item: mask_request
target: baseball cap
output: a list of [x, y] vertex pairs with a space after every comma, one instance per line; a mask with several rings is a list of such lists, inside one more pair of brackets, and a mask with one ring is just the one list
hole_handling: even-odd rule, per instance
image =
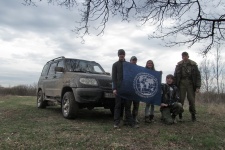
[[129, 59], [132, 60], [137, 60], [137, 57], [135, 56], [133, 56]]

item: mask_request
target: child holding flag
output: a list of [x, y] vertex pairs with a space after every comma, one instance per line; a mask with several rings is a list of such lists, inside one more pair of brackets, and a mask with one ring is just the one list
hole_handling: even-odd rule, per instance
[[[147, 123], [151, 123], [153, 121], [154, 115], [154, 105], [152, 104], [146, 103], [145, 112], [145, 122]], [[156, 71], [155, 70], [154, 64], [152, 60], [148, 60], [146, 63], [146, 68], [152, 70]]]

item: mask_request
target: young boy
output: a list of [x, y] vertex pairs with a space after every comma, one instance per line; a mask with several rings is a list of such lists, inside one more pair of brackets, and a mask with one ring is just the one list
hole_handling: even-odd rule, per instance
[[162, 94], [161, 105], [160, 109], [162, 116], [162, 121], [167, 124], [171, 124], [176, 123], [176, 121], [175, 119], [177, 115], [182, 113], [184, 111], [181, 103], [180, 102], [179, 92], [177, 87], [175, 86], [173, 82], [174, 80], [174, 76], [170, 74], [166, 76], [166, 84], [162, 84]]

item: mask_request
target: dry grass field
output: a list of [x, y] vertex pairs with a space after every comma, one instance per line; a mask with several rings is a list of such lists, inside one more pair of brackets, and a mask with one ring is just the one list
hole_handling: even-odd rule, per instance
[[225, 111], [225, 104], [218, 104], [197, 102], [197, 122], [192, 123], [188, 109], [188, 103], [185, 104], [184, 121], [173, 125], [164, 125], [161, 121], [159, 107], [156, 107], [155, 116], [155, 122], [151, 124], [145, 124], [143, 119], [144, 113], [144, 104], [142, 103], [139, 111], [140, 129], [134, 129], [126, 126], [122, 126], [118, 130], [113, 129], [113, 118], [109, 111], [101, 108], [96, 108], [93, 110], [82, 109], [79, 113], [79, 117], [74, 120], [69, 120], [62, 117], [61, 113], [60, 106], [52, 106], [45, 109], [40, 109], [36, 108], [36, 97], [6, 96], [2, 96], [0, 99], [0, 149], [5, 150], [17, 149], [48, 150], [52, 149], [59, 150], [104, 150], [144, 150], [148, 149], [167, 150], [176, 150], [180, 149], [185, 150], [225, 150], [225, 121], [224, 117]]

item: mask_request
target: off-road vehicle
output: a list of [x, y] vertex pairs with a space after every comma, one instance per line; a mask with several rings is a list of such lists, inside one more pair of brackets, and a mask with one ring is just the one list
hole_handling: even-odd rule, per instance
[[63, 116], [69, 119], [77, 117], [79, 109], [84, 108], [92, 109], [95, 107], [102, 107], [110, 109], [113, 114], [115, 103], [115, 99], [112, 93], [112, 79], [109, 73], [105, 72], [101, 65], [94, 61], [90, 61], [77, 59], [66, 58], [63, 56], [54, 59], [47, 62], [43, 68], [41, 75], [38, 82], [37, 97], [37, 108], [45, 108], [51, 104], [60, 104]]

